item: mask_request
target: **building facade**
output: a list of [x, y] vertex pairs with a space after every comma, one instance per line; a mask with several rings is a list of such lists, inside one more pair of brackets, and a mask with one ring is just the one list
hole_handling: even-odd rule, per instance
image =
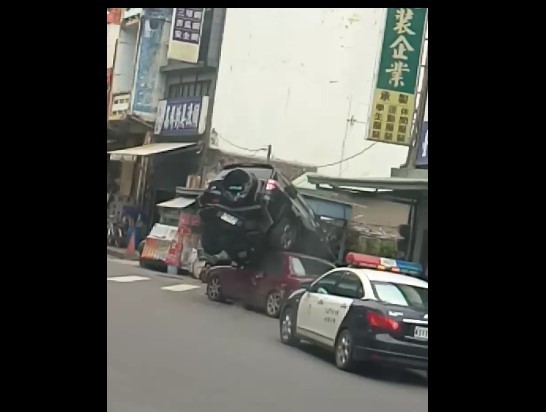
[[114, 49], [109, 77], [108, 120], [109, 164], [119, 183], [117, 189], [125, 205], [142, 207], [151, 213], [155, 204], [173, 197], [177, 186], [184, 186], [190, 175], [202, 176], [201, 185], [227, 160], [265, 160], [270, 146], [271, 161], [292, 175], [310, 171], [337, 177], [381, 177], [390, 175], [391, 169], [404, 163], [409, 152], [406, 146], [367, 141], [367, 136], [384, 32], [387, 9], [343, 8], [282, 9], [166, 8], [119, 9], [119, 27], [114, 48], [109, 34], [109, 57]]
[[[276, 159], [318, 167], [318, 174], [349, 177], [389, 176], [392, 168], [404, 163], [408, 151], [407, 147], [366, 141], [370, 113], [385, 25], [386, 8], [261, 8], [230, 8], [227, 12], [212, 124], [213, 139], [210, 146], [227, 152], [265, 158], [265, 147], [272, 144], [272, 155]], [[339, 162], [367, 149], [362, 154], [344, 162]]]
[[145, 214], [152, 214], [155, 204], [173, 197], [177, 186], [184, 186], [188, 177], [197, 173], [210, 126], [209, 112], [212, 107], [225, 13], [225, 9], [199, 8], [129, 8], [121, 10], [121, 21], [111, 76], [108, 116], [109, 141], [117, 146], [109, 152], [109, 163], [113, 174], [118, 170], [118, 192], [123, 207], [139, 209]]

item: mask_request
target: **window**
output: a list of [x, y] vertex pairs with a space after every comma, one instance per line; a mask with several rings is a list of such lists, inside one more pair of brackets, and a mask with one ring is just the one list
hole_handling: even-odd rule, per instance
[[409, 285], [383, 282], [372, 282], [372, 286], [378, 299], [382, 302], [387, 304], [408, 307], [416, 309], [423, 309], [428, 310], [428, 289]]
[[341, 281], [338, 283], [335, 289], [334, 294], [338, 296], [355, 299], [360, 299], [364, 296], [363, 287], [361, 282], [359, 278], [355, 275], [349, 272], [345, 272], [345, 274]]
[[209, 96], [211, 85], [211, 80], [209, 79], [203, 78], [203, 75], [191, 75], [187, 74], [179, 79], [177, 83], [172, 84], [168, 87], [167, 96], [168, 99], [187, 97], [196, 97]]
[[[272, 171], [271, 169], [267, 168], [256, 168], [238, 167], [238, 168], [246, 171], [253, 174], [260, 180], [267, 180], [271, 177]], [[230, 171], [234, 170], [234, 168], [227, 168], [223, 170], [216, 176], [215, 180], [220, 180], [224, 178]]]
[[267, 275], [275, 277], [280, 277], [284, 272], [284, 259], [282, 254], [276, 253], [271, 253], [266, 256], [261, 266], [261, 268]]
[[328, 294], [334, 294], [335, 288], [336, 283], [341, 279], [343, 272], [339, 271], [327, 275], [314, 284], [311, 289], [310, 292], [316, 293], [320, 293], [319, 290], [323, 291], [322, 293], [326, 292]]
[[420, 261], [423, 267], [423, 272], [424, 276], [428, 281], [428, 230], [424, 230], [423, 233], [423, 239], [422, 244], [421, 257]]
[[328, 263], [318, 260], [305, 258], [301, 257], [291, 256], [290, 259], [290, 270], [292, 275], [298, 277], [318, 277], [325, 273], [334, 268], [334, 266]]

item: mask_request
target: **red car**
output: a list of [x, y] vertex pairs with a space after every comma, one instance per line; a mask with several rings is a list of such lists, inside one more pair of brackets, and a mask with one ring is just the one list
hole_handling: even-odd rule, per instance
[[227, 266], [219, 266], [211, 268], [208, 274], [207, 285], [207, 295], [211, 301], [240, 301], [247, 307], [262, 310], [270, 317], [278, 317], [284, 296], [288, 296], [292, 291], [298, 289], [302, 284], [309, 283], [335, 267], [332, 263], [313, 257], [290, 252], [274, 252], [267, 255], [261, 262], [259, 267], [251, 268], [252, 267], [239, 268]]

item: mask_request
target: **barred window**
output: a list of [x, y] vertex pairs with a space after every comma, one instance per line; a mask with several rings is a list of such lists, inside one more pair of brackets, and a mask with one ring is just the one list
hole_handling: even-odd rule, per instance
[[197, 80], [190, 80], [186, 81], [182, 76], [180, 83], [170, 85], [168, 90], [168, 94], [167, 98], [172, 99], [172, 98], [187, 97], [196, 97], [209, 96], [211, 85], [211, 80], [199, 80], [197, 76]]

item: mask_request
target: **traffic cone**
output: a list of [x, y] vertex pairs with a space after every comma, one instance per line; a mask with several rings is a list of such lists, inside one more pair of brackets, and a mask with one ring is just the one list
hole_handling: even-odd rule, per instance
[[126, 249], [126, 257], [128, 258], [132, 258], [135, 256], [136, 248], [135, 241], [136, 241], [135, 237], [135, 233], [133, 230], [133, 234], [132, 232], [128, 245]]

